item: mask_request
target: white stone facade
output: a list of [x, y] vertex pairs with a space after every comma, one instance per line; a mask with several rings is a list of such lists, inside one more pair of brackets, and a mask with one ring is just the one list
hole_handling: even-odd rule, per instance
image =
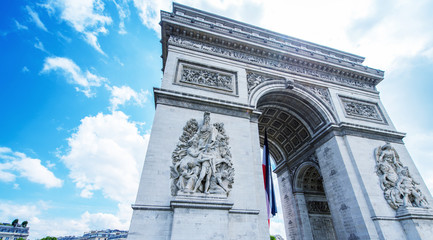
[[[433, 234], [433, 215], [431, 207], [433, 200], [402, 141], [404, 135], [395, 129], [381, 102], [375, 86], [383, 79], [384, 72], [361, 65], [364, 58], [227, 19], [178, 4], [173, 4], [173, 13], [161, 12], [164, 75], [160, 89], [154, 89], [156, 111], [149, 144], [129, 232], [128, 239], [269, 239], [260, 156], [260, 148], [265, 127], [268, 133], [271, 153], [276, 161], [287, 239], [426, 239]], [[179, 142], [187, 122], [194, 118], [201, 124], [205, 112], [209, 113], [211, 124], [223, 123], [230, 151], [230, 168], [234, 169], [233, 182], [218, 180], [219, 154], [214, 148], [220, 140], [214, 139], [200, 145], [191, 140]], [[382, 187], [384, 173], [378, 175], [376, 149], [388, 143], [399, 155], [399, 165], [394, 165], [396, 173], [387, 183], [389, 188]], [[190, 148], [200, 149], [183, 168], [176, 168], [186, 176], [173, 194], [173, 181], [179, 181], [179, 175], [171, 176], [171, 169], [175, 166], [173, 152], [179, 146], [186, 151]], [[402, 204], [396, 211], [385, 198], [387, 189], [393, 189], [398, 184], [401, 194], [394, 191], [393, 195], [413, 201], [421, 192], [426, 204]], [[213, 180], [214, 186], [221, 187], [219, 194], [206, 191], [205, 180], [201, 181], [199, 172]], [[404, 180], [400, 169], [409, 169], [410, 179]], [[204, 137], [194, 131], [198, 139]]]

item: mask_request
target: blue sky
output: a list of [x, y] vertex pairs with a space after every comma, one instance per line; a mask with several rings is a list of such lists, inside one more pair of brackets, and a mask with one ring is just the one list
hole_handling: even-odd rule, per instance
[[[130, 204], [134, 201], [154, 114], [152, 88], [159, 86], [162, 75], [161, 48], [159, 41], [159, 9], [171, 11], [171, 0], [108, 0], [49, 0], [31, 1], [15, 0], [1, 2], [0, 18], [0, 221], [7, 222], [17, 218], [30, 221], [31, 239], [47, 236], [80, 235], [85, 231], [108, 228], [128, 229], [131, 213]], [[433, 191], [433, 124], [432, 69], [433, 57], [433, 2], [424, 0], [416, 1], [352, 1], [340, 0], [334, 1], [240, 0], [236, 1], [212, 0], [195, 1], [189, 0], [181, 3], [292, 36], [366, 57], [365, 64], [385, 71], [385, 80], [377, 86], [384, 104], [398, 130], [407, 133], [406, 144], [426, 183]], [[280, 215], [271, 226], [271, 232], [284, 234]]]

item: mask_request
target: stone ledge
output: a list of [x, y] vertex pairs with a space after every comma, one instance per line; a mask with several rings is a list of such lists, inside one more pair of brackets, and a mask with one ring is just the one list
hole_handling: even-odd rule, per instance
[[400, 221], [402, 220], [413, 219], [418, 219], [433, 220], [433, 210], [431, 209], [422, 208], [408, 207], [400, 207], [396, 212], [396, 219]]
[[154, 88], [154, 92], [155, 102], [156, 105], [161, 104], [191, 109], [202, 111], [208, 111], [214, 113], [245, 118], [252, 120], [256, 120], [261, 113], [257, 111], [254, 107], [244, 104], [210, 98], [202, 96], [190, 94], [183, 93], [175, 91], [164, 89]]
[[230, 208], [229, 213], [234, 214], [243, 214], [254, 215], [258, 215], [260, 212], [260, 210], [248, 209], [231, 209]]
[[175, 199], [171, 200], [170, 205], [172, 209], [179, 208], [185, 208], [208, 209], [213, 209], [228, 210], [232, 209], [234, 203], [228, 202], [226, 198], [218, 197], [195, 196], [188, 197], [184, 197], [180, 196], [181, 197], [176, 197]]
[[136, 204], [132, 204], [131, 206], [133, 210], [147, 210], [164, 211], [170, 211], [172, 210], [170, 206], [156, 205], [152, 205]]

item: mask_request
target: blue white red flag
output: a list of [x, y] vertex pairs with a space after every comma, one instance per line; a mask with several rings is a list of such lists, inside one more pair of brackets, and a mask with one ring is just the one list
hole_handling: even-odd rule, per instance
[[269, 149], [266, 128], [265, 130], [264, 142], [263, 149], [263, 157], [262, 164], [264, 183], [266, 195], [267, 210], [268, 218], [268, 225], [270, 222], [270, 218], [274, 216], [277, 212], [276, 204], [274, 187], [273, 185], [272, 174], [271, 163], [269, 153]]

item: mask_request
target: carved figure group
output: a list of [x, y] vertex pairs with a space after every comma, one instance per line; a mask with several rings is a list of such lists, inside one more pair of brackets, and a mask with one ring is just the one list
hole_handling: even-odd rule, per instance
[[192, 119], [188, 121], [180, 138], [176, 148], [173, 152], [172, 157], [173, 164], [171, 167], [172, 191], [172, 195], [201, 193], [210, 194], [223, 194], [227, 195], [230, 191], [233, 183], [234, 171], [232, 166], [231, 155], [228, 145], [228, 137], [226, 136], [223, 123], [218, 123], [210, 124], [210, 112], [204, 112], [203, 122], [200, 127], [196, 119]]
[[417, 186], [418, 184], [410, 175], [408, 168], [404, 166], [400, 161], [399, 156], [394, 148], [388, 143], [383, 146], [381, 146], [376, 149], [376, 172], [380, 179], [380, 186], [384, 192], [384, 197], [393, 209], [397, 209], [402, 206], [405, 207], [421, 207], [426, 208], [428, 205], [426, 198]]

